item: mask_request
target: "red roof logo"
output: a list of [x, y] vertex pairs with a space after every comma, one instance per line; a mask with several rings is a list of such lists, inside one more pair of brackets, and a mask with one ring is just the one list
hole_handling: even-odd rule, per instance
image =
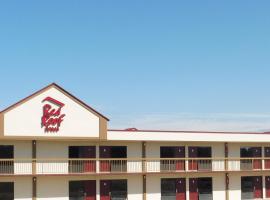
[[41, 103], [47, 102], [43, 107], [43, 114], [41, 118], [41, 125], [42, 129], [44, 127], [45, 132], [58, 132], [62, 122], [63, 122], [65, 116], [66, 115], [61, 113], [61, 109], [65, 106], [65, 104], [51, 97], [47, 97], [41, 101], [43, 102]]

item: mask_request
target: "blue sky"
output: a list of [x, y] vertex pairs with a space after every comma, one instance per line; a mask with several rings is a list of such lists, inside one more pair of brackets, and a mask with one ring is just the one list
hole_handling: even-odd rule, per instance
[[199, 130], [237, 130], [258, 131], [270, 129], [270, 97], [268, 90], [270, 83], [270, 24], [269, 1], [157, 1], [53, 1], [8, 1], [0, 3], [0, 110], [52, 82], [57, 83], [98, 110], [111, 119], [110, 127], [115, 128], [135, 127], [144, 128]]

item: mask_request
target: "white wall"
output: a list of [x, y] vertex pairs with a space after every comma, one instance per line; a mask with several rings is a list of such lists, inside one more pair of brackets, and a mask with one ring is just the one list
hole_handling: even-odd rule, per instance
[[[99, 137], [99, 118], [95, 115], [86, 109], [58, 90], [54, 88], [51, 88], [46, 91], [16, 107], [8, 112], [4, 113], [4, 136], [34, 136], [43, 137], [47, 136], [54, 137]], [[55, 133], [45, 132], [41, 125], [41, 120], [43, 109], [43, 105], [42, 100], [49, 96], [65, 104], [61, 111], [62, 113], [66, 115], [60, 127], [59, 132]]]
[[108, 140], [129, 141], [168, 141], [173, 142], [177, 141], [182, 142], [246, 142], [255, 143], [260, 142], [264, 143], [270, 141], [270, 134], [268, 133], [230, 133], [220, 133], [198, 132], [177, 132], [155, 131], [118, 131], [108, 130]]

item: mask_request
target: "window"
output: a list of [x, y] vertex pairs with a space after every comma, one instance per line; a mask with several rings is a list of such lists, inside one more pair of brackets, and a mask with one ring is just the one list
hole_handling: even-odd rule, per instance
[[3, 162], [0, 161], [0, 173], [5, 174], [10, 174], [14, 173], [14, 160], [13, 162], [14, 154], [14, 146], [10, 145], [0, 145], [0, 159], [9, 159]]
[[241, 162], [241, 170], [246, 170], [261, 169], [262, 167], [262, 163], [261, 159], [250, 159], [253, 158], [260, 158], [262, 155], [262, 148], [260, 147], [241, 147], [240, 150], [240, 154], [241, 158], [248, 158], [246, 159], [242, 159]]
[[175, 185], [176, 180], [174, 179], [162, 179], [161, 182], [161, 199], [164, 200], [174, 200], [176, 197], [176, 183]]
[[83, 181], [70, 181], [69, 184], [69, 200], [86, 200], [84, 199], [91, 200], [95, 200], [96, 198], [96, 181], [94, 180], [85, 180]]
[[[185, 158], [185, 147], [183, 146], [172, 146], [166, 147], [162, 146], [161, 148], [160, 146], [160, 157], [161, 157], [160, 165], [160, 169], [163, 171], [168, 171], [185, 170], [185, 160], [183, 159], [175, 159], [169, 160], [171, 159], [166, 159], [167, 158]], [[162, 159], [162, 158], [166, 158], [165, 159]]]
[[0, 200], [14, 200], [14, 183], [12, 182], [0, 182]]
[[111, 200], [126, 200], [127, 198], [127, 180], [112, 180], [111, 183]]
[[100, 193], [101, 199], [117, 200], [126, 200], [128, 195], [127, 190], [127, 180], [100, 180]]
[[127, 158], [127, 147], [125, 146], [100, 146], [99, 152], [100, 154], [100, 158], [124, 158], [123, 160], [119, 159], [115, 160], [109, 159], [111, 160], [101, 160], [100, 163], [100, 171], [103, 172], [111, 172], [109, 171], [118, 172], [126, 172], [127, 170], [127, 161], [124, 159]]
[[71, 158], [73, 159], [69, 161], [69, 172], [72, 173], [76, 173], [95, 172], [96, 170], [96, 164], [95, 160], [80, 160], [80, 158], [87, 158], [91, 159], [92, 158], [96, 158], [96, 151], [95, 146], [70, 146], [69, 149], [69, 158]]
[[248, 176], [246, 177], [241, 177], [241, 197], [243, 200], [248, 199], [253, 199], [262, 198], [262, 177], [258, 176]]
[[198, 183], [199, 199], [202, 200], [208, 200], [212, 199], [212, 178], [200, 178], [198, 179]]
[[205, 158], [211, 158], [212, 156], [212, 152], [211, 147], [200, 147], [193, 146], [195, 147], [190, 146], [189, 149], [189, 158], [202, 158], [200, 159], [194, 159], [189, 160], [189, 170], [201, 170], [210, 171], [212, 168], [212, 161], [209, 159], [202, 159]]

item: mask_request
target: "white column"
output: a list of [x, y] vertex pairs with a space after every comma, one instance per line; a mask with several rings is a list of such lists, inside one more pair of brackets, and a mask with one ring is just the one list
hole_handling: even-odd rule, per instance
[[[185, 145], [185, 158], [188, 158], [188, 147], [189, 146]], [[188, 171], [188, 167], [189, 163], [188, 162], [190, 161], [186, 160], [185, 163], [185, 171]]]
[[100, 200], [100, 179], [98, 178], [96, 178], [96, 196], [97, 200]]
[[263, 195], [263, 199], [266, 199], [266, 194], [265, 181], [265, 177], [263, 174], [262, 179], [262, 183]]
[[[262, 159], [262, 168], [264, 171], [265, 167], [265, 161], [266, 160]], [[261, 152], [262, 150], [262, 158], [266, 157], [265, 156], [264, 152], [264, 148], [263, 146]]]
[[189, 198], [189, 178], [190, 177], [186, 176], [186, 199], [188, 200]]

